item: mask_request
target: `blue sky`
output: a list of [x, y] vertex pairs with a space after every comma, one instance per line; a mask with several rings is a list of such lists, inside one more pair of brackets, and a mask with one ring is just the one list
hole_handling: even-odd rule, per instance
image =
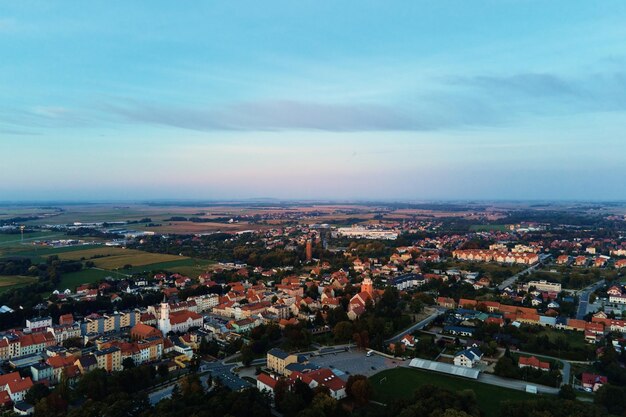
[[196, 1], [104, 2], [0, 0], [0, 200], [68, 199], [235, 198], [261, 197], [363, 199], [548, 199], [626, 200], [626, 2], [544, 1], [517, 0], [483, 1]]

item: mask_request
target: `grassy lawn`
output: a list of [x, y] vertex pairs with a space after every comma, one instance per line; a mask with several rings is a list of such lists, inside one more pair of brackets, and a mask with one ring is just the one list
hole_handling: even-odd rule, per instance
[[584, 333], [582, 332], [566, 331], [547, 328], [540, 333], [540, 336], [544, 334], [549, 336], [551, 342], [553, 342], [558, 338], [564, 337], [569, 343], [571, 347], [580, 348], [584, 348], [590, 345], [584, 341]]
[[14, 276], [0, 276], [0, 294], [10, 289], [19, 287], [27, 285], [38, 281], [36, 277], [26, 276], [12, 275]]
[[[47, 231], [43, 231], [41, 232], [36, 232], [24, 233], [24, 241], [29, 241], [41, 239], [46, 239], [49, 237], [53, 237], [62, 236], [63, 234], [59, 232]], [[21, 243], [22, 237], [20, 233], [12, 234], [0, 233], [0, 245], [7, 245], [15, 243]]]
[[386, 403], [398, 398], [408, 398], [412, 396], [415, 389], [423, 384], [430, 384], [455, 391], [470, 389], [474, 391], [480, 408], [484, 411], [486, 417], [494, 417], [499, 416], [500, 402], [506, 400], [522, 400], [536, 398], [536, 395], [514, 390], [438, 373], [406, 368], [397, 368], [378, 373], [370, 378], [375, 390], [375, 400]]

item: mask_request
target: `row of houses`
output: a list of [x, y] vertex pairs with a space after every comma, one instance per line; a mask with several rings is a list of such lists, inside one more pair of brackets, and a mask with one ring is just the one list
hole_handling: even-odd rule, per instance
[[532, 265], [540, 261], [537, 253], [521, 252], [512, 252], [495, 250], [477, 249], [467, 249], [465, 250], [455, 250], [452, 252], [453, 258], [467, 261], [494, 262], [512, 264], [517, 264]]

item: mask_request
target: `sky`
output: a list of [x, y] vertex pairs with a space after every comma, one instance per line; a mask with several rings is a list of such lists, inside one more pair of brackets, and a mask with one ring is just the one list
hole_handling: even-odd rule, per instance
[[0, 0], [0, 201], [61, 200], [240, 199], [256, 198], [368, 200], [626, 200], [626, 4], [623, 0], [583, 1], [482, 0], [392, 1], [349, 0], [221, 1], [62, 1]]

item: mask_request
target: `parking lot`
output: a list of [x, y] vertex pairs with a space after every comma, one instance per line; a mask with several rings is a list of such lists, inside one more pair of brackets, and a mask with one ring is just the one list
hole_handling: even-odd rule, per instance
[[351, 375], [358, 374], [368, 376], [373, 375], [383, 370], [393, 368], [399, 366], [408, 365], [409, 361], [403, 361], [399, 359], [390, 359], [373, 353], [369, 358], [363, 350], [352, 350], [347, 352], [340, 352], [319, 356], [310, 357], [309, 361], [317, 366], [334, 369], [345, 373], [345, 380]]

